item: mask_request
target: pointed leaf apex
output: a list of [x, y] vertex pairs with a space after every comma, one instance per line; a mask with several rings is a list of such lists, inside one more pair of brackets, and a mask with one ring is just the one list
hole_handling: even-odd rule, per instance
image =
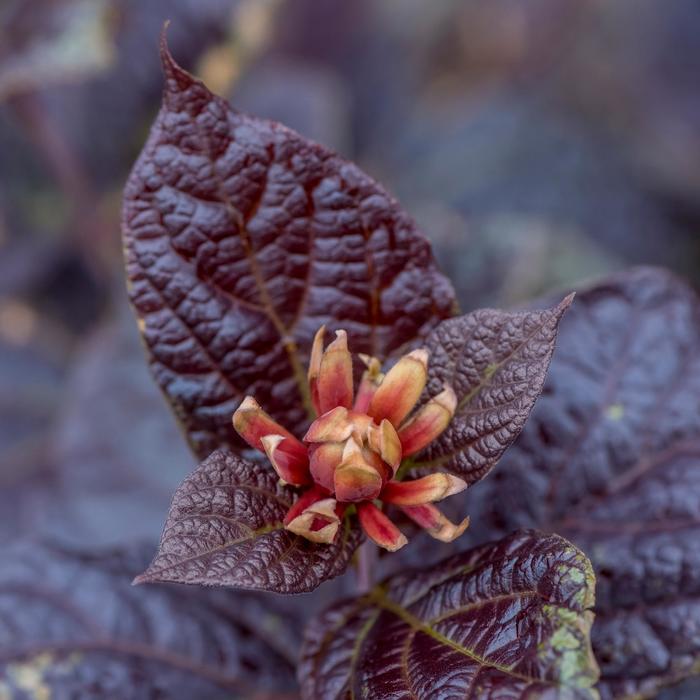
[[199, 81], [181, 67], [174, 59], [169, 49], [167, 38], [167, 32], [170, 25], [169, 19], [164, 22], [160, 36], [159, 49], [163, 73], [166, 78], [166, 90], [172, 90], [172, 80], [176, 84], [178, 89], [182, 90]]

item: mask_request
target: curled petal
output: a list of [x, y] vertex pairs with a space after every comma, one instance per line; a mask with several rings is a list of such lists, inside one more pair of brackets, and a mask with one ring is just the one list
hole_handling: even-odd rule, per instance
[[409, 456], [418, 452], [439, 436], [448, 426], [455, 412], [457, 404], [457, 397], [451, 387], [445, 386], [444, 390], [429, 401], [410, 419], [402, 426], [398, 433], [404, 456]]
[[336, 334], [336, 338], [326, 349], [321, 359], [320, 367], [317, 384], [319, 411], [322, 414], [336, 407], [341, 406], [350, 409], [353, 403], [352, 357], [348, 349], [346, 332], [340, 329]]
[[384, 376], [381, 372], [381, 365], [379, 359], [360, 353], [359, 357], [365, 364], [367, 368], [363, 373], [355, 401], [354, 408], [355, 412], [364, 413], [367, 411], [371, 400], [382, 380]]
[[304, 511], [308, 507], [314, 503], [329, 496], [329, 492], [317, 484], [302, 493], [287, 512], [283, 521], [285, 526]]
[[353, 439], [349, 439], [346, 444], [343, 455], [342, 462], [334, 471], [334, 490], [337, 499], [342, 502], [356, 502], [376, 498], [381, 491], [384, 480], [382, 475], [373, 465], [369, 464], [362, 452], [361, 446]]
[[367, 440], [370, 448], [375, 452], [381, 456], [382, 460], [388, 464], [395, 473], [401, 461], [402, 457], [402, 449], [399, 437], [393, 425], [388, 420], [383, 419], [378, 427], [373, 423], [368, 426], [367, 435]]
[[386, 484], [380, 496], [383, 501], [400, 506], [415, 506], [438, 501], [467, 489], [467, 483], [460, 478], [449, 474], [436, 473], [414, 480], [400, 482], [392, 481]]
[[388, 372], [372, 398], [367, 412], [378, 423], [385, 419], [389, 420], [394, 426], [399, 426], [414, 407], [424, 388], [427, 380], [428, 352], [424, 349], [418, 349], [401, 358]]
[[444, 542], [450, 542], [462, 535], [469, 525], [469, 517], [466, 517], [461, 523], [457, 524], [452, 523], [437, 507], [431, 504], [423, 504], [425, 505], [409, 506], [402, 507], [402, 509], [411, 519], [428, 532], [433, 537]]
[[330, 411], [329, 411], [318, 418], [312, 423], [303, 439], [306, 442], [314, 443], [319, 442], [343, 442], [349, 438], [353, 433], [354, 427], [349, 417], [349, 411], [344, 407], [340, 406]]
[[332, 543], [337, 533], [340, 523], [340, 519], [336, 511], [337, 504], [334, 498], [326, 498], [317, 501], [308, 506], [298, 515], [292, 519], [285, 525], [286, 529], [313, 542], [322, 543]]
[[285, 438], [284, 451], [296, 455], [301, 459], [302, 455], [306, 453], [306, 449], [302, 443], [288, 431], [277, 423], [264, 411], [253, 397], [247, 396], [233, 415], [233, 426], [240, 436], [253, 448], [265, 452], [261, 439], [269, 435], [278, 435]]
[[268, 458], [281, 480], [289, 484], [297, 486], [311, 483], [308, 454], [305, 448], [301, 453], [293, 443], [291, 449], [287, 449], [288, 438], [280, 435], [268, 435], [261, 438], [261, 443]]
[[318, 379], [320, 372], [325, 331], [325, 325], [322, 325], [315, 335], [312, 347], [308, 372], [308, 380], [311, 399], [314, 407], [318, 415], [321, 415], [320, 403], [318, 391]]
[[360, 525], [369, 538], [379, 546], [393, 552], [401, 548], [408, 542], [405, 536], [377, 506], [370, 502], [364, 502], [357, 505], [357, 509]]
[[330, 491], [334, 491], [334, 474], [342, 459], [344, 444], [340, 443], [328, 442], [330, 443], [323, 443], [312, 446], [309, 468], [314, 481]]

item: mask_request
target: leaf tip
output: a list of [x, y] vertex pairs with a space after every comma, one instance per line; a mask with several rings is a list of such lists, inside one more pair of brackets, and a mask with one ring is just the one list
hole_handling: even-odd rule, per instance
[[570, 307], [573, 302], [577, 292], [571, 292], [555, 307], [556, 313], [560, 316]]
[[160, 35], [159, 48], [162, 68], [166, 81], [166, 91], [175, 91], [184, 89], [196, 82], [194, 77], [177, 64], [170, 51], [167, 39], [167, 33], [171, 22], [169, 19], [164, 22]]
[[135, 586], [141, 585], [152, 582], [148, 576], [148, 571], [138, 575], [132, 580], [131, 585]]

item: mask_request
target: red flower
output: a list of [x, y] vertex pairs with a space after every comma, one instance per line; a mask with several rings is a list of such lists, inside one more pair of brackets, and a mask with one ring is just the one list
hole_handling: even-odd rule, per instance
[[438, 473], [407, 481], [399, 481], [395, 478], [402, 459], [419, 452], [446, 429], [456, 409], [456, 395], [449, 385], [410, 416], [427, 382], [428, 351], [420, 348], [404, 356], [383, 376], [377, 358], [360, 355], [366, 366], [356, 396], [353, 389], [352, 357], [348, 349], [346, 331], [337, 331], [335, 340], [324, 350], [324, 326], [315, 335], [308, 374], [311, 399], [319, 417], [312, 423], [302, 442], [268, 416], [252, 397], [246, 397], [233, 416], [234, 427], [250, 446], [265, 453], [282, 481], [304, 490], [285, 516], [285, 528], [315, 542], [329, 543], [334, 540], [347, 507], [354, 503], [362, 529], [379, 546], [395, 552], [408, 541], [381, 509], [382, 503], [394, 504], [438, 540], [451, 541], [463, 533], [469, 522], [468, 517], [458, 525], [449, 521], [433, 503], [465, 489], [467, 483], [451, 474]]

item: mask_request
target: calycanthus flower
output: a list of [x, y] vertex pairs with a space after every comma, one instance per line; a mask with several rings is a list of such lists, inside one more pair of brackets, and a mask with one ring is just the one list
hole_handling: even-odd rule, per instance
[[282, 482], [304, 490], [283, 519], [285, 528], [316, 543], [331, 543], [335, 538], [346, 510], [354, 504], [362, 529], [377, 545], [394, 552], [407, 543], [407, 539], [382, 510], [383, 504], [393, 504], [436, 539], [448, 542], [462, 534], [469, 524], [468, 517], [457, 525], [447, 519], [433, 503], [467, 488], [465, 480], [446, 473], [437, 473], [406, 481], [396, 480], [397, 471], [403, 459], [419, 452], [446, 429], [456, 409], [457, 398], [449, 385], [410, 416], [427, 383], [428, 351], [422, 348], [404, 355], [384, 376], [377, 358], [359, 355], [366, 367], [355, 396], [353, 385], [353, 367], [345, 330], [337, 331], [335, 340], [324, 350], [325, 327], [321, 327], [314, 338], [308, 373], [311, 400], [318, 416], [301, 441], [273, 420], [251, 396], [246, 397], [233, 416], [233, 427], [251, 447], [265, 453]]

